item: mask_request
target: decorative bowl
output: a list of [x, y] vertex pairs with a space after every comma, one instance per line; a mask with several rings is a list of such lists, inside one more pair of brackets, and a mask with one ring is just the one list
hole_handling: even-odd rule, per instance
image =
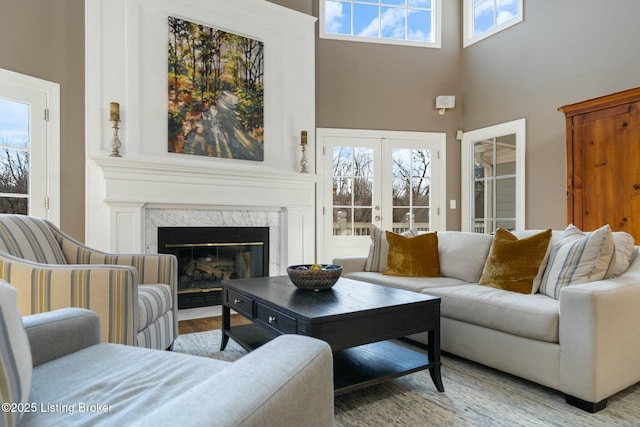
[[[292, 265], [287, 268], [287, 272], [290, 279], [296, 287], [303, 290], [320, 291], [330, 289], [338, 280], [342, 272], [342, 266], [329, 264], [304, 264], [302, 265]], [[318, 266], [322, 268], [315, 270], [311, 268], [318, 268]]]

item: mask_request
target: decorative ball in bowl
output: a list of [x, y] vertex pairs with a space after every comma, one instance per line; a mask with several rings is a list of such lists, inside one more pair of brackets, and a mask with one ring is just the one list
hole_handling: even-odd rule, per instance
[[329, 264], [304, 264], [302, 265], [292, 265], [287, 268], [287, 272], [290, 279], [296, 287], [303, 290], [320, 291], [329, 289], [337, 282], [342, 272], [342, 266]]

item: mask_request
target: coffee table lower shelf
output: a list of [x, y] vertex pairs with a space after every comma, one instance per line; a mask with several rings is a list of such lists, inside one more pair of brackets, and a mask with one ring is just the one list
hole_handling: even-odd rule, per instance
[[[345, 393], [386, 381], [390, 379], [427, 369], [433, 368], [436, 364], [430, 362], [427, 355], [410, 349], [391, 340], [372, 343], [333, 352], [334, 364], [334, 392], [336, 396]], [[230, 330], [223, 330], [223, 333], [231, 338], [248, 351], [255, 349], [278, 335], [255, 324], [246, 325], [232, 326]]]

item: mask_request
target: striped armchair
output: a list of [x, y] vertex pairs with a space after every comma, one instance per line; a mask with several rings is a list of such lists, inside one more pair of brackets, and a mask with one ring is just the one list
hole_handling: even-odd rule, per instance
[[161, 254], [110, 254], [88, 248], [64, 233], [51, 223], [43, 219], [22, 215], [0, 214], [0, 277], [16, 288], [19, 308], [23, 315], [45, 312], [66, 307], [81, 307], [95, 311], [101, 320], [101, 341], [159, 349], [168, 349], [177, 336], [177, 260], [173, 255]]

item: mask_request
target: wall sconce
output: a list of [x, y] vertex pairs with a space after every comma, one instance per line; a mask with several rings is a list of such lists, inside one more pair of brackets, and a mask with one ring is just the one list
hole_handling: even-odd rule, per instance
[[440, 115], [444, 115], [447, 109], [454, 108], [455, 106], [455, 96], [437, 96], [435, 102], [435, 108], [439, 109], [439, 113]]

